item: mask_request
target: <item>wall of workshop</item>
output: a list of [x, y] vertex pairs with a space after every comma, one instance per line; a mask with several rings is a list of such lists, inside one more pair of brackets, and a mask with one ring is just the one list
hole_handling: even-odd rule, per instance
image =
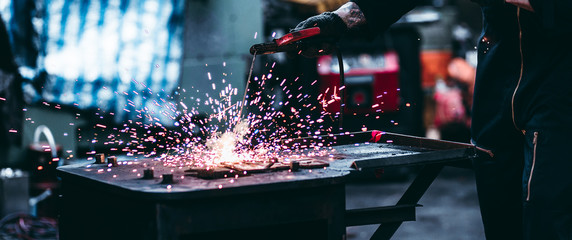
[[[208, 114], [213, 113], [211, 107], [203, 104], [207, 94], [217, 100], [221, 90], [229, 84], [238, 90], [237, 95], [232, 101], [242, 101], [246, 80], [252, 59], [248, 49], [253, 44], [262, 42], [263, 17], [262, 0], [187, 0], [185, 14], [184, 49], [180, 85], [186, 92], [181, 92], [181, 100], [188, 108], [195, 107], [201, 114]], [[202, 103], [197, 105], [197, 98], [201, 99]]]

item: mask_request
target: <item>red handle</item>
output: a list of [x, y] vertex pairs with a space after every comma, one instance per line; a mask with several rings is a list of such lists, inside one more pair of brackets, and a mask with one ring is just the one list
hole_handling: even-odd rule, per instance
[[300, 40], [306, 38], [320, 34], [320, 28], [318, 27], [312, 27], [314, 28], [309, 28], [287, 34], [277, 39], [275, 39], [275, 41], [278, 47], [279, 46], [286, 45]]
[[372, 138], [368, 141], [376, 143], [380, 141], [383, 134], [384, 136], [385, 132], [380, 131], [376, 130], [374, 130], [371, 132]]

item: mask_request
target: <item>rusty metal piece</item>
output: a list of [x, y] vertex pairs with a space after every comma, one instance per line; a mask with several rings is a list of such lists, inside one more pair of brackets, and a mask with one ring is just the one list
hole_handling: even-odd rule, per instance
[[243, 172], [245, 171], [251, 173], [255, 173], [266, 172], [270, 170], [270, 167], [275, 163], [255, 162], [245, 162], [241, 163], [227, 163], [223, 164], [225, 168], [229, 168], [235, 170], [239, 172]]
[[276, 163], [275, 163], [269, 168], [273, 171], [277, 171], [286, 170], [290, 169], [290, 165], [283, 162], [278, 162]]
[[209, 168], [201, 169], [197, 171], [197, 177], [204, 179], [212, 179], [229, 177], [233, 177], [236, 175], [245, 175], [248, 173], [240, 172], [224, 167], [215, 167], [213, 168]]
[[189, 173], [195, 173], [202, 170], [206, 169], [206, 167], [200, 167], [194, 166], [189, 168], [185, 170], [184, 171], [184, 172]]
[[105, 164], [105, 154], [103, 153], [97, 153], [95, 156], [95, 160], [94, 164]]
[[269, 162], [271, 163], [266, 164], [265, 168], [268, 170], [270, 170], [272, 166], [277, 162], [273, 160], [274, 161]]
[[325, 161], [310, 159], [306, 160], [303, 160], [299, 161], [300, 165], [300, 168], [306, 169], [319, 168], [328, 167], [329, 165], [329, 163]]
[[107, 164], [110, 165], [114, 167], [118, 166], [117, 157], [115, 156], [111, 156], [107, 157]]

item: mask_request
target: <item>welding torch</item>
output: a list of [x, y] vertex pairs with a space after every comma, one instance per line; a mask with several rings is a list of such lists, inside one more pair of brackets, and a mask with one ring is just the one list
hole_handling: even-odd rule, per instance
[[306, 44], [302, 40], [310, 37], [315, 36], [320, 34], [320, 27], [315, 27], [306, 29], [289, 33], [279, 38], [275, 39], [270, 42], [252, 45], [250, 49], [250, 53], [254, 55], [255, 54], [262, 55], [267, 54], [271, 54], [279, 52], [297, 52], [301, 51], [304, 44]]
[[[326, 42], [329, 40], [323, 39], [313, 39], [315, 40], [306, 39], [314, 36], [319, 35], [321, 31], [319, 27], [313, 27], [289, 33], [281, 37], [265, 43], [251, 45], [250, 52], [253, 55], [260, 55], [271, 54], [281, 52], [291, 52], [299, 54], [303, 51], [307, 44], [314, 43], [318, 41]], [[335, 51], [338, 59], [340, 76], [340, 105], [339, 126], [339, 130], [342, 131], [342, 126], [345, 103], [345, 92], [343, 86], [345, 86], [345, 77], [341, 52], [336, 47]]]
[[255, 60], [257, 55], [273, 54], [279, 52], [299, 52], [302, 50], [301, 45], [302, 44], [300, 40], [310, 37], [315, 36], [320, 34], [320, 27], [314, 27], [292, 32], [270, 42], [251, 45], [250, 52], [253, 56], [252, 62], [250, 68], [245, 91], [242, 102], [243, 103], [238, 114], [238, 118], [241, 119], [242, 117], [243, 110], [246, 100], [246, 98], [249, 87]]

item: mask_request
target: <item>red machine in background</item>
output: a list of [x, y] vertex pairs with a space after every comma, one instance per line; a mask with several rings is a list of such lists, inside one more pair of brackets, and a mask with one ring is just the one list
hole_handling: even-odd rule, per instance
[[[372, 114], [390, 112], [394, 112], [399, 110], [400, 101], [399, 72], [400, 70], [398, 56], [395, 51], [389, 51], [387, 52], [374, 55], [364, 54], [344, 56], [345, 82], [345, 90], [346, 94], [345, 98], [346, 106], [344, 112], [345, 115], [357, 114]], [[338, 61], [330, 56], [323, 56], [318, 61], [318, 65], [320, 100], [327, 112], [334, 114], [340, 111], [339, 91], [340, 89], [340, 76], [339, 72]]]
[[[331, 118], [332, 122], [327, 121], [310, 127], [309, 132], [330, 128], [345, 131], [362, 131], [366, 129], [381, 129], [397, 133], [424, 137], [425, 132], [423, 124], [423, 95], [420, 78], [420, 36], [415, 27], [407, 24], [393, 25], [386, 33], [373, 39], [359, 35], [337, 41], [337, 55], [329, 55], [311, 59], [303, 57], [299, 54], [309, 42], [305, 42], [304, 38], [313, 36], [318, 33], [317, 29], [289, 33], [280, 38], [264, 43], [253, 45], [250, 49], [250, 54], [263, 55], [280, 52], [294, 53], [270, 60], [279, 64], [275, 67], [272, 63], [272, 73], [279, 79], [297, 79], [289, 82], [291, 86], [289, 93], [284, 95], [299, 96], [296, 101], [292, 101], [290, 106], [301, 111], [296, 115], [318, 117], [325, 111], [333, 116], [339, 115], [341, 101], [345, 104], [342, 118]], [[284, 89], [281, 81], [267, 81], [264, 89]], [[343, 54], [344, 84], [340, 92], [340, 66], [338, 66]], [[286, 119], [281, 127], [292, 127], [293, 132], [299, 131], [298, 126]], [[280, 96], [273, 91], [267, 95]], [[318, 105], [323, 108], [307, 108]], [[301, 84], [309, 86], [293, 86]], [[342, 97], [339, 92], [345, 93]]]

